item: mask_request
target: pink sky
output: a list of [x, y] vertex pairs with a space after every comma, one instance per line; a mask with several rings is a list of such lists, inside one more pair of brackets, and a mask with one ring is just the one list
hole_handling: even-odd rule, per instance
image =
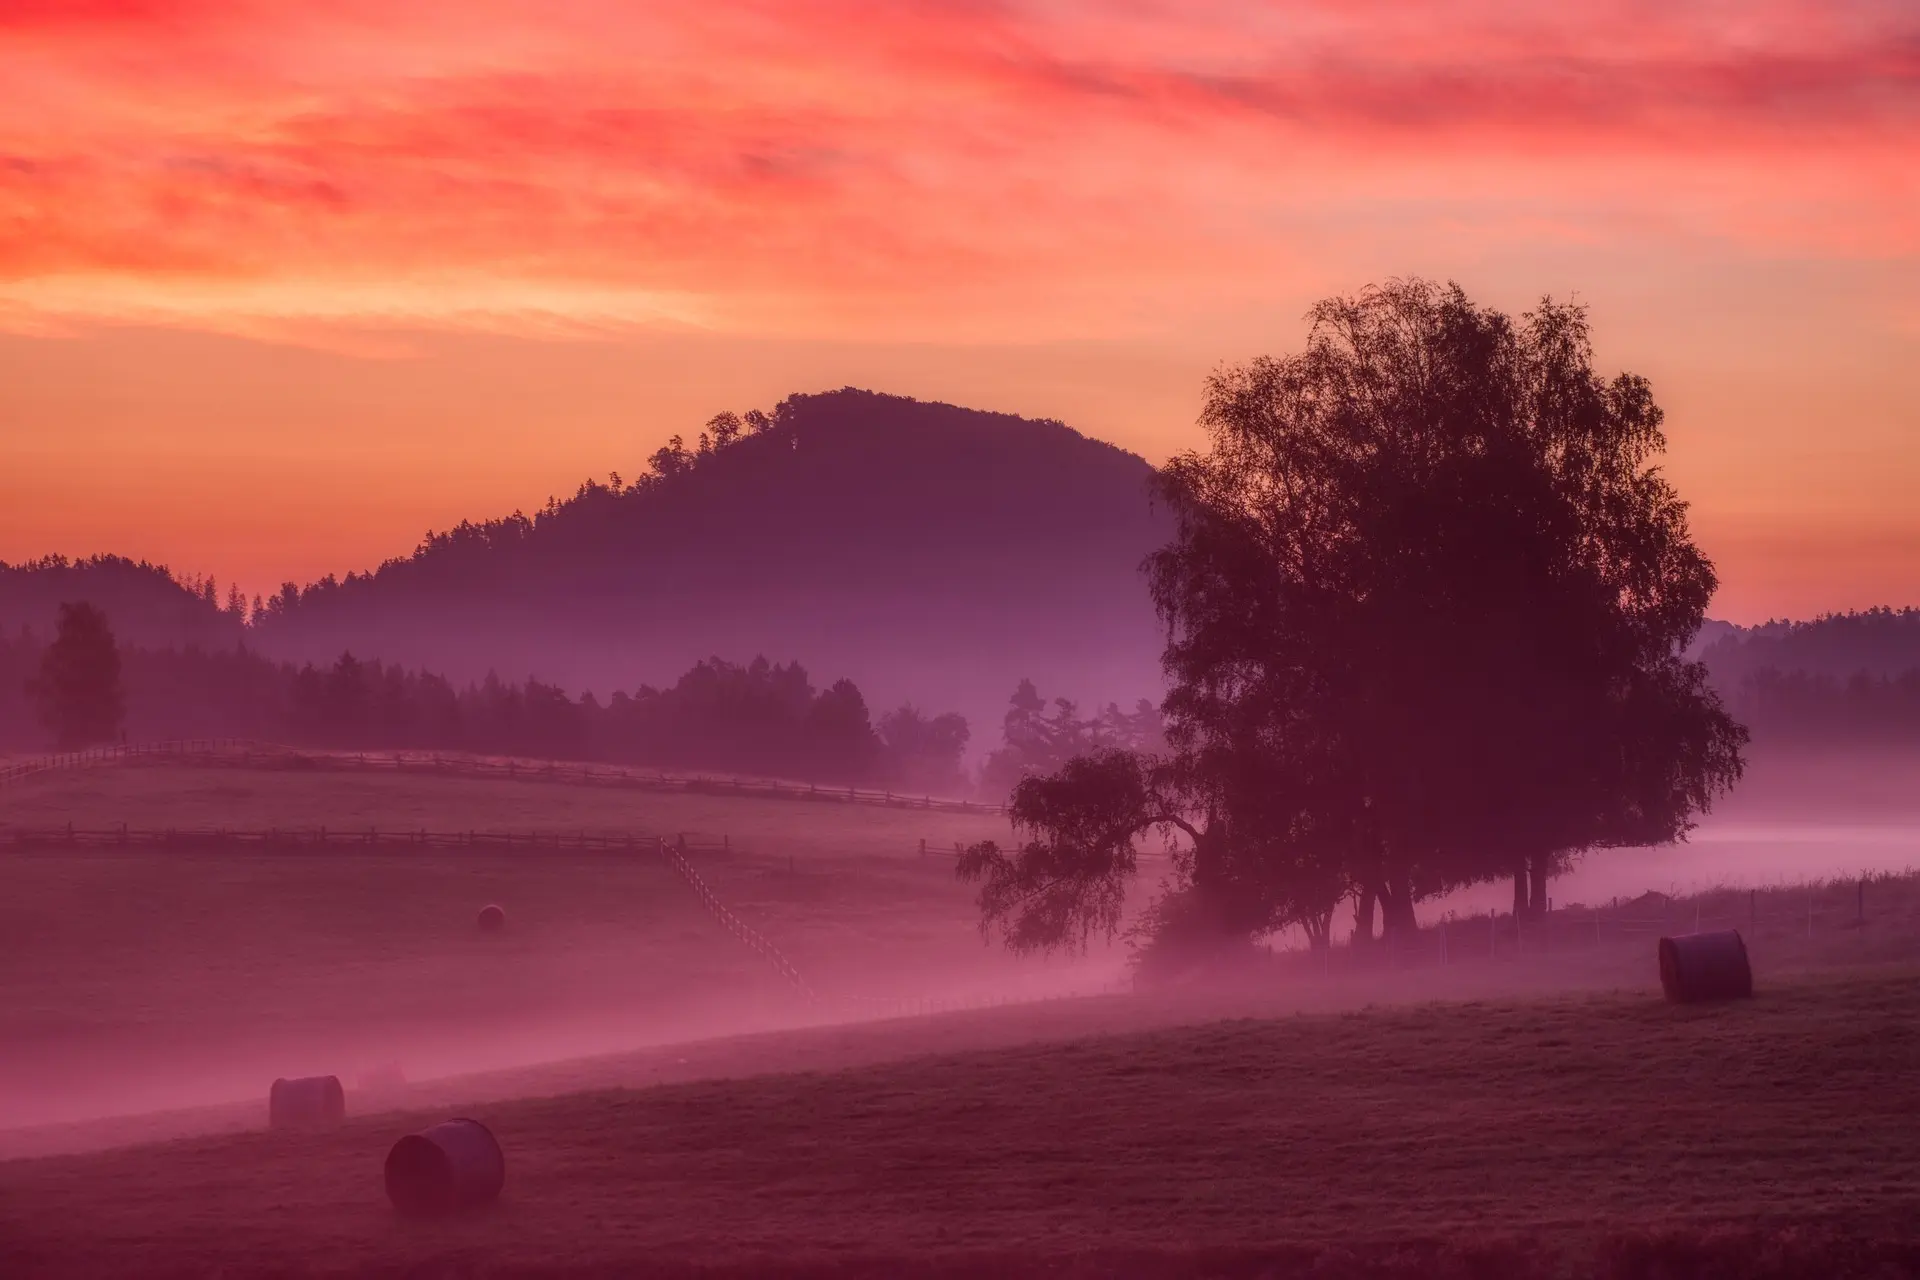
[[0, 558], [114, 549], [262, 589], [403, 554], [427, 527], [539, 504], [589, 474], [633, 473], [659, 441], [710, 416], [844, 383], [1061, 419], [1158, 460], [1193, 443], [1200, 380], [1216, 362], [1297, 347], [1310, 301], [1398, 274], [1455, 277], [1480, 299], [1517, 309], [1547, 291], [1591, 304], [1602, 364], [1647, 373], [1670, 414], [1671, 466], [1726, 583], [1715, 612], [1742, 620], [1920, 598], [1920, 10], [1906, 3], [1308, 3], [721, 0], [692, 6], [553, 0], [286, 3], [281, 0], [2, 0], [0, 51]]

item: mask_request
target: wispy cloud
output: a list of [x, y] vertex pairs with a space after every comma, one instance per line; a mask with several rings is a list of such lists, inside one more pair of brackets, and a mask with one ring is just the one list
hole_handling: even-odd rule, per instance
[[1903, 256], [1919, 251], [1920, 15], [1906, 5], [1787, 3], [1422, 4], [1406, 0], [1296, 4], [946, 0], [906, 5], [829, 0], [722, 0], [699, 6], [501, 0], [312, 6], [277, 0], [16, 0], [0, 8], [0, 77], [11, 86], [0, 133], [0, 324], [136, 320], [245, 331], [315, 322], [497, 328], [688, 323], [746, 331], [869, 332], [911, 320], [940, 336], [987, 329], [1085, 333], [1120, 324], [1142, 296], [1193, 307], [1334, 251], [1376, 265], [1466, 225], [1485, 235], [1677, 244], [1709, 237], [1757, 254]]

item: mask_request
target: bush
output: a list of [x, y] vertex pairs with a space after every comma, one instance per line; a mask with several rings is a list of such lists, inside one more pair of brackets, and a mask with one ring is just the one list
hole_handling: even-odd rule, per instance
[[1231, 924], [1227, 905], [1190, 885], [1168, 888], [1126, 933], [1135, 986], [1175, 985], [1204, 976], [1244, 970], [1260, 955], [1248, 932]]

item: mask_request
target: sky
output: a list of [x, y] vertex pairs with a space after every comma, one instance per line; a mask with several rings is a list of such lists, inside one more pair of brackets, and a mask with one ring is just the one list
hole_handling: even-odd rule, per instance
[[1479, 301], [1518, 311], [1548, 293], [1590, 306], [1600, 366], [1647, 375], [1668, 415], [1668, 466], [1724, 583], [1712, 612], [1740, 622], [1920, 600], [1920, 6], [1905, 0], [1603, 0], [1575, 5], [1395, 0], [1223, 3], [1212, 0], [709, 0], [697, 5], [604, 0], [0, 0], [0, 558], [117, 551], [260, 591], [405, 555], [427, 529], [538, 506], [589, 476], [636, 472], [665, 437], [793, 393], [849, 385], [1059, 419], [1157, 461], [1203, 442], [1195, 423], [1204, 377], [1219, 364], [1298, 349], [1313, 300], [1408, 274], [1457, 280]]

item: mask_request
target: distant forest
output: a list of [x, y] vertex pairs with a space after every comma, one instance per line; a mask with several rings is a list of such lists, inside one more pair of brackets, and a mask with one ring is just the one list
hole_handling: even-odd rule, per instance
[[[668, 687], [577, 696], [533, 678], [517, 685], [491, 677], [461, 688], [436, 675], [343, 655], [328, 667], [276, 663], [246, 649], [147, 649], [120, 647], [128, 741], [231, 737], [352, 750], [442, 750], [891, 786], [906, 793], [1004, 795], [1024, 773], [1048, 771], [1078, 753], [1104, 746], [1148, 750], [1161, 745], [1161, 718], [1152, 704], [1141, 699], [1130, 713], [1112, 703], [1087, 717], [1067, 698], [1044, 699], [1029, 680], [1013, 691], [1000, 739], [975, 777], [964, 765], [971, 727], [958, 713], [930, 714], [908, 703], [873, 718], [858, 687], [845, 678], [818, 690], [799, 663], [702, 661]], [[46, 650], [45, 639], [29, 628], [0, 639], [0, 751], [46, 750], [29, 690]]]
[[[440, 676], [343, 655], [328, 667], [276, 663], [246, 649], [144, 649], [121, 647], [127, 738], [133, 742], [188, 737], [237, 737], [346, 749], [423, 749], [640, 764], [664, 768], [730, 772], [951, 794], [970, 786], [961, 768], [970, 733], [964, 718], [902, 706], [873, 719], [859, 689], [847, 679], [817, 690], [799, 664], [700, 662], [669, 687], [577, 696], [536, 679], [514, 684], [492, 677], [460, 688]], [[31, 751], [48, 747], [27, 690], [45, 652], [45, 637], [28, 631], [0, 637], [0, 750]]]
[[[805, 457], [777, 444], [805, 414], [716, 418], [691, 450], [676, 440], [653, 457], [639, 481], [584, 485], [577, 497], [529, 520], [519, 516], [432, 536], [414, 557], [344, 583], [325, 582], [254, 603], [211, 579], [179, 577], [165, 567], [115, 556], [0, 564], [0, 751], [45, 750], [49, 743], [26, 694], [62, 602], [91, 601], [107, 614], [123, 655], [129, 737], [230, 736], [363, 748], [439, 748], [733, 771], [954, 792], [974, 785], [1001, 796], [1023, 772], [1044, 772], [1093, 745], [1150, 745], [1160, 732], [1151, 704], [1081, 715], [1073, 701], [1045, 699], [1027, 682], [1005, 701], [1022, 668], [981, 692], [987, 674], [973, 671], [966, 704], [977, 726], [1003, 710], [1000, 743], [975, 742], [961, 713], [931, 714], [906, 704], [878, 714], [851, 680], [816, 689], [802, 664], [736, 660], [785, 641], [791, 617], [737, 618], [746, 640], [715, 646], [735, 660], [627, 656], [626, 671], [685, 671], [672, 685], [610, 692], [611, 679], [460, 679], [434, 658], [403, 662], [341, 642], [314, 663], [274, 650], [287, 621], [380, 578], [430, 612], [448, 576], [488, 579], [493, 558], [548, 529], [547, 559], [574, 545], [601, 546], [603, 529], [575, 538], [616, 504], [644, 504], [759, 448]], [[1879, 609], [1746, 627], [1710, 622], [1695, 649], [1730, 710], [1754, 731], [1755, 747], [1920, 744], [1920, 609]], [[892, 661], [893, 702], [955, 706], [961, 687], [945, 677], [996, 657], [997, 667], [1045, 656], [1026, 671], [1043, 684], [1065, 683], [1076, 641], [1029, 624], [969, 637], [966, 661], [941, 634], [951, 616], [922, 613], [902, 598], [893, 616], [865, 622], [866, 640], [835, 666], [866, 682]], [[1020, 438], [1036, 424], [922, 405], [929, 421]], [[1067, 527], [1093, 506], [1121, 502], [1132, 482], [1125, 473], [1047, 517]], [[1076, 677], [1137, 699], [1145, 680], [1134, 668], [1083, 665]], [[885, 397], [814, 397], [815, 409], [894, 411]], [[1075, 614], [1075, 636], [1099, 635], [1119, 613], [1094, 606]], [[839, 632], [862, 629], [844, 600], [817, 609]], [[1125, 461], [1103, 448], [1057, 473], [1065, 476]], [[1074, 456], [1088, 444], [1063, 432], [1035, 437]], [[1099, 591], [1139, 593], [1132, 567]], [[890, 581], [861, 582], [874, 601], [893, 599]], [[643, 613], [615, 629], [643, 638], [649, 624]], [[760, 545], [784, 546], [790, 535], [759, 528]], [[713, 549], [682, 537], [675, 554], [706, 554]], [[562, 658], [567, 643], [555, 638], [541, 652]], [[1046, 571], [1074, 581], [1066, 560]], [[434, 581], [407, 582], [435, 563]], [[967, 770], [968, 746], [985, 760]], [[830, 562], [843, 548], [817, 548]], [[457, 630], [486, 630], [468, 618]]]
[[[174, 583], [170, 594], [149, 590], [166, 571], [109, 560], [92, 566], [140, 583], [150, 608], [134, 621], [135, 633], [188, 622], [220, 647], [121, 645], [129, 741], [227, 736], [348, 749], [434, 749], [763, 775], [952, 795], [975, 792], [998, 799], [1025, 773], [1044, 773], [1096, 747], [1154, 750], [1162, 744], [1160, 714], [1144, 699], [1127, 712], [1111, 702], [1088, 716], [1071, 700], [1045, 697], [1023, 680], [1007, 702], [999, 739], [976, 769], [966, 765], [972, 727], [957, 713], [932, 714], [908, 703], [875, 717], [857, 685], [844, 678], [820, 690], [798, 663], [701, 661], [668, 686], [578, 694], [534, 678], [514, 684], [495, 677], [460, 685], [434, 673], [343, 655], [326, 665], [279, 663], [248, 649], [238, 609], [219, 601], [212, 582]], [[1809, 622], [1722, 629], [1701, 653], [1732, 712], [1754, 730], [1756, 746], [1920, 745], [1920, 609], [1835, 615]], [[52, 633], [27, 625], [0, 631], [0, 751], [32, 753], [50, 745], [27, 693]]]
[[1153, 469], [1145, 460], [1056, 423], [849, 389], [788, 397], [766, 412], [725, 413], [539, 506], [430, 531], [412, 551], [368, 570], [239, 594], [226, 581], [175, 580], [158, 566], [114, 557], [0, 567], [0, 631], [51, 632], [59, 603], [89, 601], [107, 614], [121, 643], [137, 648], [248, 648], [275, 660], [330, 666], [342, 653], [442, 675], [455, 684], [532, 674], [576, 693], [665, 683], [712, 654], [743, 662], [757, 653], [855, 680], [876, 710], [910, 701], [964, 714], [976, 727], [996, 724], [1020, 678], [1086, 703], [1154, 694], [1161, 638], [1138, 566], [1171, 530], [1147, 495]]

